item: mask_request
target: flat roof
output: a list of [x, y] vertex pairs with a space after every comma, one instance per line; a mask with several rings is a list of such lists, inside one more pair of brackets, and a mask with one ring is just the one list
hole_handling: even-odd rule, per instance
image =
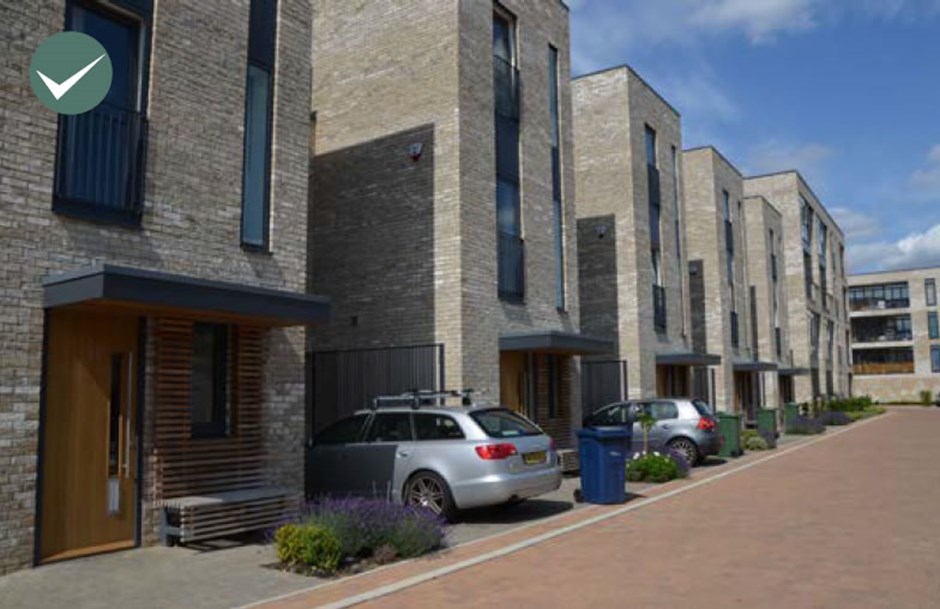
[[681, 113], [661, 94], [631, 66], [625, 63], [623, 63], [576, 76], [571, 78], [572, 82], [582, 79], [591, 77], [605, 73], [620, 70], [624, 70], [637, 79], [647, 88], [663, 103], [678, 117], [681, 117]]
[[579, 333], [567, 332], [556, 330], [539, 331], [502, 334], [499, 339], [499, 347], [501, 351], [532, 351], [553, 352], [571, 354], [600, 354], [609, 353], [614, 350], [614, 342], [610, 340], [587, 336]]
[[668, 353], [661, 353], [656, 355], [656, 363], [664, 365], [689, 365], [706, 366], [719, 365], [721, 362], [721, 355], [691, 352], [670, 352]]

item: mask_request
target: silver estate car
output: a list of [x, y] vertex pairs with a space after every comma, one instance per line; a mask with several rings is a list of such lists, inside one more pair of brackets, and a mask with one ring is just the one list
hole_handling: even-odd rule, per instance
[[[717, 421], [710, 406], [701, 400], [690, 398], [657, 398], [653, 399], [618, 402], [602, 407], [584, 419], [583, 426], [622, 426], [636, 420], [637, 411], [641, 409], [652, 415], [656, 422], [649, 433], [649, 449], [658, 451], [671, 448], [683, 454], [691, 465], [698, 464], [708, 456], [719, 454], [723, 439], [718, 431]], [[639, 423], [633, 422], [631, 452], [643, 451], [643, 430]]]
[[382, 404], [374, 409], [361, 411], [335, 422], [315, 436], [308, 463], [308, 493], [314, 497], [318, 495], [388, 497], [396, 501], [426, 507], [452, 520], [459, 510], [519, 501], [558, 489], [561, 483], [561, 467], [552, 439], [529, 420], [508, 409], [466, 405], [457, 406], [427, 405], [427, 393], [409, 403], [408, 395], [377, 399]]

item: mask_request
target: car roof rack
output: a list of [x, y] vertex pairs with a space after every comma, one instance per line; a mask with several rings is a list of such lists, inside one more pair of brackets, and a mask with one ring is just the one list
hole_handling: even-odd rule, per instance
[[409, 405], [414, 409], [418, 409], [422, 406], [446, 406], [449, 400], [460, 399], [460, 406], [475, 406], [472, 397], [473, 389], [453, 390], [421, 390], [415, 389], [395, 395], [376, 396], [371, 401], [372, 410], [376, 410], [384, 406], [388, 407]]

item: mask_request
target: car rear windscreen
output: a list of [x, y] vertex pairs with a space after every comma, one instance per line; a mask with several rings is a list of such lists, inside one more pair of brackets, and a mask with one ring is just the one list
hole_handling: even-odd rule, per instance
[[713, 417], [714, 413], [710, 406], [706, 403], [700, 400], [692, 400], [692, 403], [700, 415], [700, 416], [704, 416]]
[[488, 436], [496, 438], [508, 438], [524, 436], [541, 435], [541, 430], [526, 419], [506, 409], [495, 409], [470, 413], [472, 417]]

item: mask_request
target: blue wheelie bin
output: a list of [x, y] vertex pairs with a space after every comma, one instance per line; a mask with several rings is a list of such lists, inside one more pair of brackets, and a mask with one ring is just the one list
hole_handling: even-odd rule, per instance
[[576, 494], [576, 499], [597, 504], [616, 504], [625, 502], [625, 468], [631, 431], [629, 427], [587, 427], [577, 431], [579, 449], [581, 492]]

